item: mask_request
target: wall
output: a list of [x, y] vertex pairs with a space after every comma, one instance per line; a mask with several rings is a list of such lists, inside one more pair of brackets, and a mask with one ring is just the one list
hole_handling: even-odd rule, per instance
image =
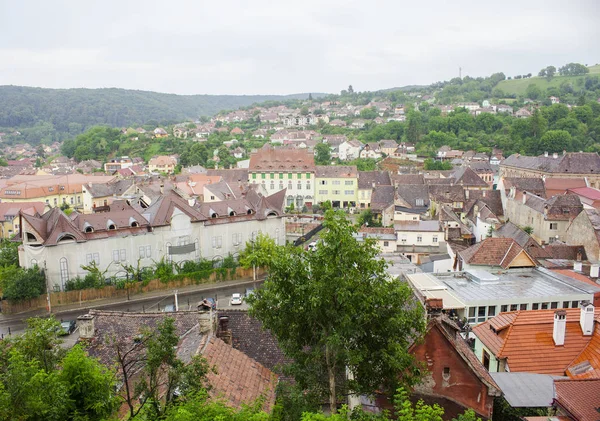
[[474, 352], [478, 360], [483, 364], [483, 356], [485, 350], [489, 354], [490, 358], [489, 372], [498, 372], [499, 362], [491, 351], [476, 337], [475, 339]]
[[402, 211], [395, 210], [394, 213], [394, 221], [419, 221], [421, 220], [421, 216], [420, 214], [404, 212]]
[[370, 208], [371, 202], [372, 188], [367, 188], [369, 189], [359, 189], [358, 192], [358, 200], [359, 206], [361, 209], [365, 209]]
[[357, 192], [358, 178], [322, 178], [320, 177], [316, 179], [315, 192], [315, 203], [321, 203], [328, 200], [332, 201], [341, 201], [340, 206], [343, 206], [343, 202], [353, 202], [356, 206], [357, 198]]
[[[488, 390], [486, 385], [482, 383], [440, 330], [441, 329], [436, 323], [426, 334], [423, 342], [410, 350], [417, 360], [426, 364], [428, 373], [424, 376], [421, 384], [415, 387], [416, 392], [446, 397], [463, 405], [472, 408], [479, 414], [490, 419], [493, 405], [493, 397], [488, 396]], [[444, 376], [444, 367], [449, 367], [449, 375]]]
[[[315, 175], [313, 170], [308, 172], [296, 173], [283, 172], [285, 173], [249, 173], [249, 183], [259, 183], [263, 185], [269, 196], [286, 188], [286, 206], [290, 206], [292, 198], [296, 207], [302, 207], [306, 202], [313, 203], [315, 195]], [[298, 188], [298, 182], [300, 182], [300, 188]]]
[[568, 244], [583, 244], [589, 261], [596, 262], [600, 261], [600, 251], [599, 240], [593, 227], [589, 219], [587, 212], [583, 211], [576, 217], [567, 229], [566, 234], [566, 240]]

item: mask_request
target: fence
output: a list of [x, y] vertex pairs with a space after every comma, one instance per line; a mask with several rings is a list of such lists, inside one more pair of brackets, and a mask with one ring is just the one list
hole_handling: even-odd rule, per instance
[[[252, 269], [246, 269], [239, 267], [234, 271], [228, 269], [225, 276], [218, 273], [214, 272], [207, 278], [200, 281], [188, 278], [166, 282], [162, 282], [158, 279], [151, 280], [145, 285], [140, 282], [133, 284], [128, 290], [124, 289], [117, 289], [117, 287], [112, 285], [97, 289], [88, 289], [50, 293], [50, 297], [52, 308], [70, 304], [89, 302], [97, 300], [121, 298], [125, 299], [132, 296], [152, 291], [167, 290], [205, 283], [212, 283], [236, 279], [252, 279]], [[47, 308], [47, 295], [42, 295], [34, 299], [18, 302], [2, 301], [2, 312], [5, 314], [14, 314], [32, 310]], [[265, 273], [262, 269], [257, 269], [257, 275]]]

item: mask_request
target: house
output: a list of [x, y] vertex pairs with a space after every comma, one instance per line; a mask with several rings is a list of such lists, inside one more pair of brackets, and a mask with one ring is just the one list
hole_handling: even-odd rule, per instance
[[[409, 350], [416, 360], [426, 365], [426, 370], [420, 383], [415, 386], [414, 391], [419, 398], [423, 396], [433, 400], [440, 397], [447, 398], [451, 406], [460, 406], [454, 412], [462, 412], [466, 409], [473, 409], [480, 418], [487, 419], [492, 419], [494, 398], [502, 395], [501, 390], [488, 372], [461, 336], [459, 326], [447, 316], [441, 313], [436, 315], [432, 315], [428, 323], [423, 340], [412, 345]], [[429, 307], [433, 304], [433, 300], [427, 303]]]
[[153, 131], [155, 139], [156, 138], [163, 138], [168, 137], [168, 135], [167, 131], [162, 128], [157, 128]]
[[492, 236], [496, 238], [508, 238], [513, 240], [522, 248], [527, 251], [528, 255], [535, 259], [549, 257], [549, 253], [527, 233], [510, 221], [496, 229], [492, 232]]
[[90, 264], [93, 260], [101, 270], [106, 270], [106, 277], [125, 277], [120, 265], [138, 262], [141, 268], [153, 266], [155, 261], [163, 259], [177, 263], [188, 260], [196, 261], [201, 258], [218, 262], [230, 254], [237, 255], [243, 248], [246, 241], [257, 235], [261, 231], [275, 239], [278, 244], [284, 240], [283, 204], [285, 191], [265, 197], [249, 189], [242, 198], [190, 206], [187, 201], [175, 194], [160, 195], [145, 207], [135, 203], [133, 207], [125, 200], [115, 201], [100, 212], [89, 214], [75, 214], [69, 217], [56, 207], [40, 216], [21, 215], [21, 239], [23, 243], [19, 251], [19, 264], [28, 269], [36, 264], [45, 268], [45, 276], [51, 289], [64, 290], [66, 283], [77, 276], [84, 277], [87, 273], [81, 266]]
[[[125, 362], [136, 361], [129, 358], [132, 350], [136, 347], [136, 338], [146, 329], [153, 329], [167, 317], [174, 319], [175, 334], [178, 338], [176, 349], [177, 358], [185, 364], [189, 364], [193, 356], [202, 355], [210, 367], [214, 367], [214, 371], [210, 370], [206, 375], [209, 386], [209, 395], [214, 398], [223, 399], [226, 405], [237, 408], [252, 404], [259, 398], [265, 399], [265, 411], [271, 411], [275, 402], [275, 391], [278, 381], [278, 376], [262, 364], [232, 346], [231, 335], [217, 330], [217, 314], [198, 306], [198, 309], [166, 313], [162, 312], [151, 313], [121, 312], [90, 310], [88, 314], [78, 317], [81, 343], [91, 357], [96, 358], [106, 366], [112, 366], [118, 363], [117, 349], [121, 350], [121, 357]], [[128, 370], [129, 378], [136, 378], [144, 363], [138, 367]], [[116, 372], [122, 385], [121, 371]]]
[[237, 127], [236, 127], [230, 131], [230, 134], [233, 135], [243, 135], [244, 133], [244, 132], [241, 128]]
[[453, 184], [462, 186], [466, 190], [474, 190], [491, 189], [491, 184], [484, 180], [469, 166], [459, 167], [450, 177], [454, 179]]
[[527, 118], [531, 117], [532, 113], [527, 109], [525, 108], [521, 108], [513, 115], [518, 118]]
[[585, 209], [591, 208], [600, 209], [600, 190], [589, 187], [579, 187], [577, 188], [568, 188], [567, 192], [572, 194], [576, 194], [579, 198]]
[[433, 215], [437, 214], [437, 210], [442, 204], [446, 204], [452, 209], [458, 212], [464, 212], [464, 205], [466, 201], [466, 190], [461, 186], [446, 184], [431, 184], [429, 187], [430, 207], [431, 213]]
[[364, 145], [360, 141], [356, 140], [343, 141], [339, 146], [339, 159], [343, 161], [353, 160], [359, 158], [362, 149]]
[[414, 184], [398, 183], [394, 180], [397, 189], [395, 198], [394, 221], [418, 221], [428, 214], [430, 202], [429, 197], [429, 189], [427, 185], [423, 184]]
[[360, 158], [380, 159], [382, 156], [382, 152], [378, 143], [366, 143], [360, 153]]
[[281, 148], [275, 149], [268, 145], [251, 155], [248, 173], [248, 182], [263, 184], [269, 194], [273, 194], [285, 190], [287, 206], [293, 205], [300, 210], [304, 205], [312, 206], [315, 195], [314, 181], [316, 168], [313, 154], [304, 149], [295, 149]]
[[316, 166], [315, 181], [315, 203], [322, 203], [329, 200], [334, 208], [356, 208], [358, 192], [358, 172], [356, 166]]
[[500, 238], [490, 237], [460, 252], [459, 255], [460, 260], [459, 265], [460, 270], [478, 269], [491, 271], [496, 270], [513, 268], [536, 267], [537, 265], [536, 260], [514, 240], [510, 238]]
[[338, 119], [334, 119], [329, 122], [329, 126], [330, 125], [334, 127], [346, 127], [347, 123], [345, 121]]
[[371, 201], [373, 190], [379, 188], [379, 186], [390, 186], [392, 185], [389, 173], [385, 171], [358, 171], [358, 201], [360, 209], [371, 208]]
[[396, 151], [398, 148], [398, 143], [395, 142], [397, 141], [391, 140], [384, 140], [386, 139], [379, 141], [379, 148], [381, 152], [382, 153], [388, 156], [392, 156]]
[[465, 165], [476, 173], [481, 179], [487, 183], [490, 188], [492, 188], [494, 184], [494, 179], [497, 172], [492, 168], [492, 164], [486, 160], [487, 161], [473, 161]]
[[388, 227], [372, 227], [362, 226], [355, 236], [359, 241], [364, 241], [365, 238], [371, 238], [375, 240], [377, 246], [381, 253], [392, 253], [396, 252], [397, 244], [397, 237], [394, 228]]
[[465, 220], [470, 223], [471, 230], [477, 242], [478, 241], [483, 241], [484, 238], [489, 237], [500, 224], [500, 219], [502, 215], [496, 215], [489, 205], [485, 202], [481, 200], [476, 200], [465, 215]]
[[600, 156], [598, 153], [572, 152], [566, 152], [562, 154], [544, 154], [536, 157], [514, 154], [505, 159], [500, 166], [499, 178], [512, 177], [520, 177], [543, 178], [548, 177], [559, 178], [586, 179], [589, 187], [600, 189], [600, 174], [597, 169], [600, 168]]
[[565, 308], [555, 307], [534, 311], [518, 311], [504, 312], [472, 328], [475, 339], [475, 354], [490, 372], [523, 372], [561, 376], [567, 376], [572, 379], [600, 378], [600, 360], [597, 356], [600, 351], [600, 312], [587, 302], [582, 302], [580, 309], [576, 306]]
[[370, 201], [370, 208], [374, 216], [381, 221], [381, 224], [386, 227], [392, 224], [394, 220], [395, 187], [391, 185], [384, 185], [373, 188]]
[[[542, 268], [541, 267], [504, 270], [491, 273], [482, 269], [442, 273], [409, 273], [404, 276], [420, 301], [424, 302], [429, 299], [443, 299], [442, 309], [448, 314], [466, 322], [472, 326], [509, 311], [523, 313], [527, 310], [538, 310], [578, 307], [580, 301], [590, 300], [600, 291], [600, 287]], [[490, 366], [483, 361], [481, 352], [476, 352], [477, 356], [491, 372]], [[481, 329], [490, 330], [490, 324]]]
[[559, 104], [560, 102], [559, 98], [554, 96], [550, 96], [549, 99], [552, 104]]
[[174, 173], [175, 169], [177, 165], [177, 159], [172, 156], [155, 156], [149, 160], [148, 167], [149, 171], [153, 173], [165, 173], [169, 174]]
[[111, 174], [119, 170], [123, 169], [128, 168], [134, 165], [132, 159], [127, 156], [123, 156], [119, 158], [112, 159], [104, 164], [104, 171]]
[[356, 129], [362, 129], [365, 127], [366, 121], [362, 119], [355, 119], [357, 120], [353, 120], [350, 126], [351, 128]]
[[0, 203], [0, 239], [11, 239], [14, 235], [20, 231], [20, 221], [19, 214], [26, 214], [35, 216], [43, 214], [46, 206], [44, 202], [25, 202], [13, 203], [7, 202], [9, 203]]
[[523, 191], [520, 200], [516, 197], [516, 191], [513, 187], [505, 200], [505, 217], [516, 224], [524, 227], [529, 226], [533, 228], [532, 236], [541, 244], [548, 244], [558, 240], [565, 241], [567, 229], [573, 220], [584, 210], [578, 196], [571, 194], [560, 195], [554, 196], [549, 199], [545, 199]]
[[189, 132], [186, 128], [182, 127], [174, 127], [173, 130], [173, 135], [178, 138], [188, 139], [187, 138]]
[[100, 176], [77, 174], [71, 174], [62, 176], [46, 175], [18, 175], [6, 180], [4, 187], [0, 188], [0, 201], [13, 203], [40, 201], [51, 207], [56, 207], [65, 204], [75, 208], [80, 208], [82, 205], [82, 186], [88, 182], [107, 183], [115, 179], [115, 176]]
[[447, 253], [446, 243], [444, 241], [444, 233], [439, 221], [435, 220], [429, 221], [422, 221], [402, 221], [394, 222], [394, 228], [396, 232], [398, 240], [397, 252], [408, 258], [412, 262], [416, 264], [420, 264], [422, 258], [431, 254]]
[[554, 382], [555, 397], [553, 402], [553, 406], [559, 419], [565, 418], [571, 421], [597, 421], [598, 417], [598, 408], [600, 408], [600, 396], [597, 392], [600, 388], [600, 378], [575, 380], [571, 379], [555, 379]]
[[107, 183], [98, 183], [90, 182], [82, 185], [82, 202], [81, 211], [84, 213], [92, 213], [95, 209], [110, 205], [114, 200], [121, 199], [130, 199], [136, 196], [135, 181], [130, 178], [128, 179], [115, 179]]
[[503, 113], [512, 114], [513, 112], [513, 108], [510, 106], [505, 104], [501, 104], [496, 106], [496, 112], [499, 113]]
[[565, 242], [568, 244], [583, 244], [588, 259], [592, 262], [596, 263], [600, 262], [600, 211], [596, 209], [584, 209], [579, 215], [570, 222], [566, 229], [565, 236]]

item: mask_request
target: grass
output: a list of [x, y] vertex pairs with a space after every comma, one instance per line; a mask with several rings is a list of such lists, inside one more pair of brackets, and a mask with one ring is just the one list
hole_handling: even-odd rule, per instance
[[[519, 79], [505, 80], [498, 83], [497, 88], [508, 94], [525, 95], [528, 86], [531, 84], [537, 85], [540, 89], [545, 90], [550, 87], [559, 87], [562, 82], [569, 82], [576, 86], [577, 86], [577, 80], [582, 80], [581, 84], [585, 79], [585, 75], [583, 76], [556, 76], [549, 81], [542, 77], [537, 77], [537, 76], [526, 79]], [[589, 66], [590, 71], [588, 75], [600, 75], [600, 65]]]

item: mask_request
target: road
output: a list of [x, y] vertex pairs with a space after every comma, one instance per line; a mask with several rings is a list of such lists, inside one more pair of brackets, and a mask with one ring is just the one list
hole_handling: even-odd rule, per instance
[[[160, 297], [153, 297], [146, 299], [142, 296], [134, 301], [115, 304], [108, 304], [100, 306], [95, 306], [91, 302], [88, 307], [55, 312], [55, 317], [60, 320], [76, 320], [78, 316], [86, 314], [90, 308], [106, 310], [130, 312], [151, 312], [164, 311], [165, 306], [175, 304], [174, 291], [171, 295]], [[244, 294], [246, 286], [251, 287], [251, 282], [245, 286], [216, 286], [207, 291], [189, 291], [184, 294], [178, 294], [178, 302], [179, 310], [188, 310], [193, 308], [198, 302], [207, 297], [215, 298], [217, 302], [217, 308], [225, 309], [230, 308], [247, 309], [248, 305], [244, 302], [240, 305], [230, 306], [230, 298], [233, 293], [239, 293]], [[10, 333], [14, 335], [21, 334], [25, 328], [25, 320], [18, 318], [9, 318], [11, 319], [0, 320], [0, 335], [6, 336]], [[77, 332], [65, 338], [67, 343], [71, 342], [72, 337], [79, 336]]]

